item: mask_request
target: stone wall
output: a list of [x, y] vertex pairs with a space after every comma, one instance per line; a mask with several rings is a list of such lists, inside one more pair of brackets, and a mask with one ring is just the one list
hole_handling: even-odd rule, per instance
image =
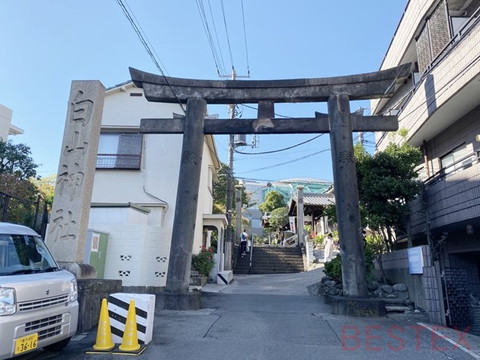
[[87, 331], [98, 325], [99, 316], [100, 312], [101, 300], [108, 297], [108, 295], [113, 293], [122, 292], [122, 281], [120, 280], [81, 279], [78, 279], [78, 291], [79, 313], [79, 319], [77, 331], [79, 333]]
[[[409, 270], [408, 255], [408, 249], [403, 249], [388, 253], [382, 255], [382, 262], [387, 280], [392, 283], [403, 283], [407, 285], [410, 299], [416, 305], [414, 306], [424, 310], [428, 313], [430, 322], [443, 325], [445, 320], [442, 299], [440, 295], [441, 285], [439, 277], [434, 265], [431, 260], [430, 251], [429, 246], [422, 246], [423, 256], [423, 274], [410, 274]], [[379, 272], [378, 263], [375, 268]]]

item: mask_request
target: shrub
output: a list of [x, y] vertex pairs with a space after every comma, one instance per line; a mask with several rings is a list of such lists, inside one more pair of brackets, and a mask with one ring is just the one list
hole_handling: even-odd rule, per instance
[[342, 281], [342, 274], [341, 261], [341, 257], [339, 253], [337, 256], [330, 261], [326, 262], [324, 265], [324, 271], [327, 276], [341, 283]]
[[321, 246], [323, 243], [324, 237], [326, 236], [322, 235], [316, 235], [313, 240], [314, 245], [317, 246]]
[[208, 276], [213, 268], [214, 264], [214, 260], [213, 255], [214, 250], [211, 246], [209, 249], [202, 249], [200, 253], [192, 255], [192, 267], [202, 275]]
[[[337, 281], [342, 282], [342, 276], [341, 257], [339, 253], [336, 257], [329, 261], [324, 264], [324, 271], [326, 275]], [[375, 280], [374, 271], [374, 258], [375, 256], [371, 246], [367, 245], [365, 249], [364, 248], [365, 262], [367, 280]]]

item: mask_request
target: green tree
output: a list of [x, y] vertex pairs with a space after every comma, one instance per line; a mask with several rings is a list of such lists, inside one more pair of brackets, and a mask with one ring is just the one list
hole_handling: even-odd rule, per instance
[[5, 174], [10, 174], [14, 175], [21, 180], [26, 180], [32, 177], [37, 177], [36, 169], [39, 167], [34, 162], [31, 156], [31, 150], [26, 144], [14, 144], [10, 141], [6, 142], [0, 141], [0, 173]]
[[[362, 144], [358, 143], [354, 145], [354, 152], [356, 164], [361, 222], [364, 228], [368, 227], [380, 235], [385, 245], [382, 249], [389, 251], [393, 250], [395, 232], [406, 232], [406, 224], [409, 213], [408, 202], [414, 199], [421, 189], [421, 182], [417, 180], [418, 175], [415, 169], [422, 158], [420, 150], [404, 142], [400, 144], [391, 143], [382, 151], [372, 155], [366, 151]], [[325, 213], [333, 222], [337, 222], [336, 206], [330, 206], [325, 209]], [[398, 133], [405, 138], [406, 134], [403, 130]]]
[[404, 142], [400, 144], [390, 143], [384, 150], [373, 155], [367, 153], [361, 144], [355, 145], [355, 151], [357, 171], [357, 177], [363, 225], [381, 233], [388, 251], [392, 250], [395, 231], [405, 232], [406, 224], [409, 213], [408, 203], [419, 193], [422, 184], [417, 179], [418, 173], [414, 170], [422, 158], [420, 150]]
[[57, 175], [56, 174], [52, 174], [48, 176], [43, 178], [37, 179], [30, 179], [37, 188], [45, 202], [49, 205], [50, 208], [53, 203], [53, 200], [56, 182]]
[[32, 159], [30, 149], [27, 145], [21, 144], [14, 145], [10, 141], [6, 142], [0, 141], [0, 186], [2, 215], [5, 216], [2, 220], [31, 226], [35, 215], [35, 209], [39, 194], [37, 187], [29, 180], [37, 177], [36, 168], [38, 167]]
[[280, 207], [275, 209], [271, 211], [270, 215], [269, 224], [271, 228], [277, 229], [281, 229], [288, 221], [288, 209], [285, 205], [285, 207]]
[[[226, 211], [227, 184], [227, 179], [229, 171], [229, 168], [227, 164], [221, 163], [221, 166], [218, 172], [217, 177], [213, 184], [213, 195], [214, 207], [213, 212], [218, 214], [219, 213], [225, 213]], [[243, 186], [242, 195], [242, 205], [248, 205], [249, 199], [244, 187]], [[235, 196], [236, 195], [232, 194], [232, 201], [231, 208], [235, 210]], [[239, 181], [235, 178], [234, 181], [233, 188], [235, 185], [239, 185]]]
[[270, 212], [278, 208], [286, 207], [286, 203], [284, 199], [282, 194], [277, 191], [273, 190], [268, 192], [263, 203], [259, 204], [259, 208], [263, 213]]

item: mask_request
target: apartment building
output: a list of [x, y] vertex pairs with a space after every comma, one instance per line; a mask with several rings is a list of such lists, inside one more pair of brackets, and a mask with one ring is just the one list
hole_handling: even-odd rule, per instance
[[[381, 66], [385, 69], [409, 62], [414, 63], [416, 68], [410, 80], [400, 87], [393, 98], [372, 101], [372, 113], [377, 114], [394, 114], [399, 116], [399, 126], [408, 130], [407, 142], [423, 151], [423, 159], [418, 168], [420, 178], [424, 184], [423, 192], [411, 204], [411, 214], [409, 224], [410, 247], [418, 245], [426, 245], [435, 277], [438, 281], [435, 291], [426, 287], [426, 299], [430, 309], [439, 313], [450, 326], [479, 324], [480, 312], [476, 300], [480, 295], [480, 66], [480, 0], [410, 0], [407, 5]], [[384, 149], [390, 141], [401, 141], [397, 136], [379, 132], [376, 137], [378, 150]], [[399, 248], [408, 246], [407, 237], [397, 239]]]

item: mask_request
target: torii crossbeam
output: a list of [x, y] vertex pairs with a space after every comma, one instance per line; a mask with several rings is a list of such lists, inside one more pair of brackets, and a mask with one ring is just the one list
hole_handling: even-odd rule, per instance
[[[141, 133], [183, 133], [184, 137], [171, 250], [168, 270], [166, 292], [177, 295], [188, 294], [188, 289], [200, 174], [200, 167], [204, 134], [317, 133], [331, 132], [331, 142], [337, 215], [341, 250], [344, 295], [352, 297], [367, 297], [365, 266], [358, 200], [355, 163], [353, 153], [352, 131], [393, 131], [399, 129], [397, 116], [364, 116], [350, 113], [349, 101], [380, 98], [392, 96], [399, 85], [412, 75], [413, 65], [408, 63], [397, 67], [377, 72], [340, 77], [262, 81], [228, 80], [219, 81], [184, 79], [161, 76], [130, 68], [131, 77], [136, 86], [144, 89], [145, 96], [148, 101], [187, 104], [186, 115], [169, 119], [141, 119]], [[328, 101], [328, 115], [317, 113], [311, 118], [274, 119], [274, 103], [321, 102]], [[231, 104], [258, 103], [258, 119], [206, 119], [206, 104]]]

